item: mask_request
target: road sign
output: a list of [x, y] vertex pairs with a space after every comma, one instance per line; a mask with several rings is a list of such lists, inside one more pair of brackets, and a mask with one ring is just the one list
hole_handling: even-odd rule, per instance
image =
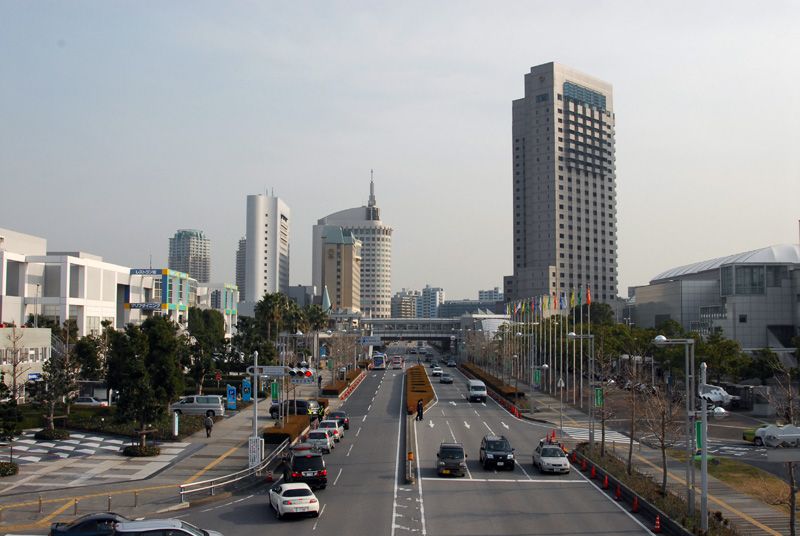
[[43, 374], [39, 373], [29, 373], [28, 376], [28, 381], [37, 381], [41, 380]]
[[291, 378], [291, 383], [294, 384], [311, 384], [315, 383], [313, 377], [295, 377]]
[[539, 370], [535, 370], [534, 373], [534, 383], [535, 385], [539, 385], [541, 382], [541, 371]]
[[232, 410], [236, 409], [237, 394], [236, 387], [229, 385], [227, 385], [227, 409]]
[[260, 437], [250, 436], [248, 443], [248, 457], [249, 467], [251, 468], [259, 464], [263, 458], [264, 440]]
[[276, 382], [272, 382], [271, 385], [271, 397], [273, 401], [277, 401], [279, 398], [279, 384]]
[[215, 374], [215, 380], [219, 382], [221, 380], [222, 376], [220, 371], [218, 369]]
[[359, 339], [359, 343], [363, 346], [378, 346], [382, 344], [382, 339], [378, 336], [364, 336]]
[[602, 388], [595, 388], [595, 406], [598, 407], [603, 407], [604, 405], [604, 399], [603, 392]]
[[[257, 366], [258, 376], [282, 377], [282, 376], [286, 375], [285, 367], [281, 366]], [[256, 367], [250, 365], [247, 369], [248, 374], [253, 374]]]
[[565, 387], [565, 384], [562, 378], [559, 378], [558, 382], [557, 383], [557, 387], [560, 389]]
[[696, 447], [698, 449], [702, 449], [703, 447], [702, 423], [702, 421], [695, 421], [695, 425]]
[[250, 402], [251, 398], [251, 383], [249, 379], [246, 378], [242, 380], [242, 398], [243, 402]]

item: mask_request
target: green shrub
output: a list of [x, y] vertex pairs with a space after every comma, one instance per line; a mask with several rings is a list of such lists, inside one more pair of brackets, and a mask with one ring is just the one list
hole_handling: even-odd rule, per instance
[[18, 464], [11, 462], [0, 462], [0, 477], [11, 476], [18, 474]]
[[158, 456], [160, 453], [160, 448], [156, 446], [149, 445], [142, 447], [139, 445], [128, 445], [123, 450], [123, 455], [130, 457], [149, 457]]
[[34, 438], [42, 440], [65, 440], [70, 438], [69, 430], [59, 429], [44, 429], [35, 433]]

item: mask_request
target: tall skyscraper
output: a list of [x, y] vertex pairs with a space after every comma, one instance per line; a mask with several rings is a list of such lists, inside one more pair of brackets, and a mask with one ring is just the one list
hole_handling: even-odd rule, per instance
[[243, 299], [246, 295], [246, 238], [242, 237], [239, 241], [236, 253], [235, 266], [235, 280], [239, 293]]
[[186, 273], [201, 283], [209, 283], [211, 270], [210, 245], [210, 239], [206, 238], [201, 230], [183, 229], [177, 231], [173, 237], [169, 239], [168, 269]]
[[431, 287], [430, 285], [426, 285], [426, 287], [422, 289], [417, 301], [417, 318], [437, 318], [438, 316], [439, 306], [445, 302], [445, 293], [443, 289], [438, 287]]
[[324, 228], [331, 225], [340, 227], [344, 233], [350, 233], [362, 243], [361, 254], [361, 310], [366, 318], [389, 318], [391, 314], [391, 258], [393, 229], [381, 221], [379, 208], [377, 207], [374, 192], [374, 181], [371, 179], [368, 205], [340, 211], [320, 219], [313, 229], [312, 260], [312, 272], [313, 284], [321, 291], [323, 285], [321, 272]]
[[290, 225], [290, 210], [282, 198], [260, 195], [247, 195], [247, 212], [245, 248], [245, 302], [256, 303], [262, 299], [265, 293], [281, 292], [288, 295], [289, 281], [289, 261], [290, 245], [289, 241]]
[[555, 63], [534, 66], [525, 77], [525, 97], [512, 101], [513, 185], [513, 268], [513, 278], [504, 285], [513, 294], [506, 299], [522, 298], [547, 293], [584, 289], [589, 284], [594, 301], [612, 301], [617, 293], [617, 255], [615, 147], [615, 122], [611, 84]]
[[413, 290], [408, 290], [404, 288], [402, 290], [396, 293], [391, 299], [391, 318], [417, 318], [417, 302], [421, 294], [419, 291]]
[[360, 312], [361, 289], [360, 285], [361, 271], [361, 255], [362, 243], [350, 233], [344, 233], [340, 227], [329, 226], [324, 229], [323, 240], [322, 271], [323, 286], [327, 287], [333, 311], [346, 312]]

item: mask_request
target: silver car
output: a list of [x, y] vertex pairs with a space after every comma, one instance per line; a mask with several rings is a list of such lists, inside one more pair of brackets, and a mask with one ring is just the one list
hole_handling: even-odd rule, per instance
[[338, 420], [324, 420], [319, 423], [318, 429], [328, 429], [332, 431], [334, 435], [333, 436], [335, 441], [340, 441], [344, 436], [344, 430], [343, 426], [339, 424]]
[[335, 448], [334, 434], [332, 430], [327, 428], [320, 428], [309, 432], [307, 437], [306, 442], [312, 445], [323, 453], [328, 454]]

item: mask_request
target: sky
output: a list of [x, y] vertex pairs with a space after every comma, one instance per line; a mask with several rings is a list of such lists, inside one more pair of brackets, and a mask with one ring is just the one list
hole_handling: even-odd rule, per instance
[[234, 282], [235, 247], [245, 232], [246, 195], [275, 191], [291, 208], [291, 284], [311, 284], [311, 226], [324, 215], [367, 203], [371, 168], [383, 221], [394, 227], [392, 289], [443, 286], [448, 299], [477, 298], [478, 290], [502, 286], [502, 276], [512, 273], [511, 101], [523, 96], [523, 76], [532, 66], [554, 60], [613, 84], [616, 119], [619, 288], [647, 283], [653, 276], [672, 267], [780, 243], [798, 243], [800, 211], [800, 32], [800, 3], [775, 1], [768, 6], [740, 1], [650, 3], [629, 1], [387, 2], [192, 2], [0, 1], [0, 226], [47, 238], [50, 250], [83, 250], [128, 267], [166, 266], [168, 239], [179, 228], [202, 229], [212, 241], [212, 280]]

